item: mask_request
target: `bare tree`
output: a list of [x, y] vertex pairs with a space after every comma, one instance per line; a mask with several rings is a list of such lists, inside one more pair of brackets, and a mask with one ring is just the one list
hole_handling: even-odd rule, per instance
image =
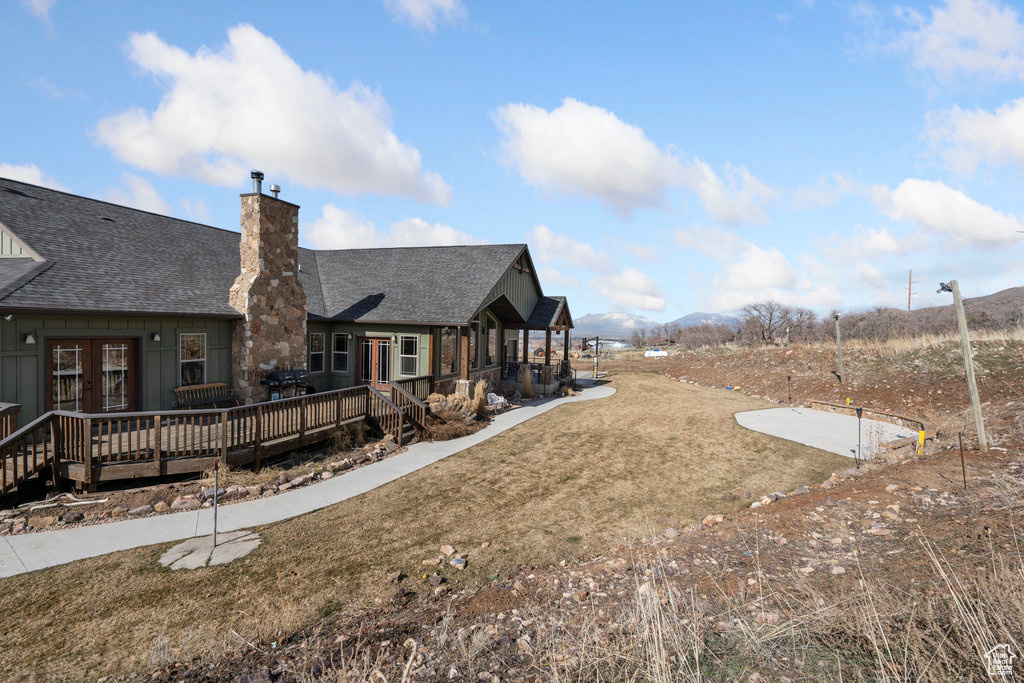
[[775, 342], [780, 333], [784, 332], [786, 327], [791, 325], [791, 314], [788, 308], [774, 301], [766, 301], [745, 306], [742, 312], [743, 316], [742, 335], [747, 341], [767, 345]]

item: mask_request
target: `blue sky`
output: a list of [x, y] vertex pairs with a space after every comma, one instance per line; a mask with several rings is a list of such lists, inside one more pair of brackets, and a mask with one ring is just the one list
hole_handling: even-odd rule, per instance
[[248, 191], [250, 168], [260, 168], [300, 210], [300, 239], [305, 246], [331, 248], [482, 242], [529, 242], [547, 294], [568, 294], [574, 314], [627, 310], [662, 322], [693, 311], [727, 312], [766, 298], [823, 311], [906, 305], [907, 270], [914, 270], [914, 307], [946, 302], [935, 290], [939, 281], [957, 277], [967, 297], [1023, 284], [1024, 230], [1024, 18], [1016, 7], [989, 0], [899, 3], [810, 0], [705, 3], [469, 2], [462, 0], [364, 0], [342, 3], [158, 3], [25, 0], [0, 16], [3, 106], [0, 110], [0, 175], [237, 230], [240, 192]]

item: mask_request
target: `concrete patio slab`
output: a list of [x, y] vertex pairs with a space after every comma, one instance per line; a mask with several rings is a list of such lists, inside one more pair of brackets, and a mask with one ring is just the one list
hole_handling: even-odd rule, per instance
[[[414, 443], [405, 451], [386, 459], [285, 494], [227, 505], [219, 509], [218, 530], [222, 533], [253, 528], [305, 514], [362, 494], [464, 450], [559, 406], [569, 403], [605, 398], [615, 394], [614, 388], [606, 385], [595, 385], [592, 380], [579, 380], [587, 388], [577, 396], [547, 398], [498, 414], [487, 427], [472, 435], [448, 441]], [[127, 549], [182, 540], [212, 534], [213, 508], [197, 510], [60, 530], [0, 537], [0, 577], [11, 576]]]
[[172, 547], [160, 557], [159, 564], [173, 570], [190, 569], [226, 564], [247, 555], [258, 547], [261, 541], [259, 535], [249, 531], [236, 531], [222, 534], [218, 533], [216, 546], [212, 535], [189, 539]]
[[869, 459], [877, 453], [879, 444], [915, 436], [915, 432], [903, 427], [865, 418], [860, 421], [854, 416], [802, 408], [790, 407], [741, 412], [735, 414], [736, 422], [746, 428], [806, 445], [853, 459], [858, 449], [858, 434], [860, 435], [861, 457]]

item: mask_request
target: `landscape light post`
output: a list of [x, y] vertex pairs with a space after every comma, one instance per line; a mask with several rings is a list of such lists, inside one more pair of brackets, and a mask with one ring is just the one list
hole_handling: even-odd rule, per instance
[[841, 340], [840, 319], [841, 315], [838, 311], [834, 313], [835, 328], [837, 347], [838, 369], [838, 375], [840, 383], [844, 382], [845, 375], [844, 373]]
[[953, 295], [961, 341], [961, 347], [967, 381], [971, 399], [972, 409], [979, 445], [979, 450], [983, 453], [988, 453], [988, 445], [981, 410], [978, 390], [974, 373], [973, 362], [965, 313], [957, 280], [953, 279], [948, 283], [940, 283], [937, 293], [951, 292]]

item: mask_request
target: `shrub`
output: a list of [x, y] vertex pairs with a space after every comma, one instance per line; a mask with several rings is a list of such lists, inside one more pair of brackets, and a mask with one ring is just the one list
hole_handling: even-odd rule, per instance
[[520, 375], [519, 379], [523, 386], [522, 396], [525, 398], [532, 398], [536, 395], [533, 389], [532, 370], [529, 365], [522, 365], [520, 368]]

